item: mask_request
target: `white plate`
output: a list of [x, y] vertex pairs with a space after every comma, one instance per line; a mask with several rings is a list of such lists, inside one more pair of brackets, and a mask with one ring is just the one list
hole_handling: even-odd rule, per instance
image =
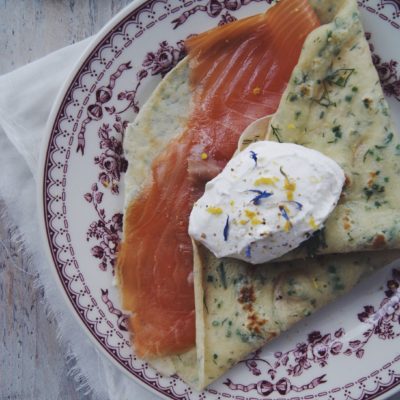
[[[116, 247], [121, 233], [122, 185], [121, 176], [126, 167], [121, 145], [123, 130], [167, 71], [183, 56], [182, 41], [189, 35], [228, 21], [266, 10], [272, 0], [148, 0], [133, 2], [106, 26], [81, 59], [61, 92], [53, 112], [42, 160], [42, 181], [40, 196], [43, 207], [44, 232], [48, 242], [50, 255], [62, 290], [68, 298], [77, 317], [97, 346], [130, 376], [166, 398], [179, 399], [259, 399], [267, 397], [271, 399], [362, 399], [383, 398], [400, 384], [400, 312], [399, 295], [388, 298], [387, 285], [398, 285], [400, 273], [392, 277], [393, 265], [387, 268], [346, 297], [304, 321], [254, 356], [241, 363], [203, 393], [195, 393], [177, 378], [162, 377], [132, 353], [125, 317], [120, 310], [118, 294], [112, 283]], [[396, 0], [362, 0], [359, 4], [387, 97], [400, 128], [400, 68], [396, 63], [400, 58], [400, 2]]]

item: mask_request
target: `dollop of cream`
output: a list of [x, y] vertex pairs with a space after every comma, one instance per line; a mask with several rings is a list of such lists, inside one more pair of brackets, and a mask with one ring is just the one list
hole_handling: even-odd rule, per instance
[[267, 262], [283, 255], [298, 246], [314, 232], [322, 228], [325, 221], [338, 202], [345, 180], [344, 172], [335, 161], [319, 152], [296, 144], [261, 141], [252, 144], [232, 158], [220, 174], [207, 183], [204, 194], [194, 205], [190, 216], [189, 227], [190, 236], [204, 245], [218, 257], [232, 257], [256, 264]]

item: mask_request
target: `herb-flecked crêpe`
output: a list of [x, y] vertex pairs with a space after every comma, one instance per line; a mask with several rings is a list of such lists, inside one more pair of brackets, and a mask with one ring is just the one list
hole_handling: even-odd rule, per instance
[[[400, 256], [398, 251], [376, 251], [384, 248], [395, 249], [399, 247], [399, 206], [396, 201], [400, 172], [399, 138], [394, 129], [364, 35], [355, 0], [330, 1], [326, 0], [309, 0], [324, 25], [310, 34], [276, 113], [272, 118], [266, 136], [270, 140], [293, 142], [316, 149], [336, 160], [343, 168], [348, 178], [341, 201], [327, 222], [324, 232], [307, 246], [285, 257], [292, 258], [304, 257], [311, 251], [315, 253], [340, 253], [297, 261], [282, 261], [254, 267], [233, 259], [217, 259], [204, 248], [195, 246], [194, 274], [196, 313], [196, 348], [183, 354], [151, 361], [157, 368], [167, 373], [176, 372], [194, 387], [203, 388], [251, 352], [265, 344], [295, 323], [351, 289], [364, 276]], [[188, 61], [184, 60], [160, 85], [126, 133], [124, 145], [130, 165], [126, 177], [127, 205], [143, 186], [149, 175], [152, 161], [168, 142], [185, 129], [191, 105]]]

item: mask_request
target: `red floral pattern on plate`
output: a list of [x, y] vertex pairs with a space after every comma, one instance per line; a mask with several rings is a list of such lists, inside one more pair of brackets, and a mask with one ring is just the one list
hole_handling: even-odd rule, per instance
[[278, 380], [276, 384], [265, 379], [254, 383], [246, 384], [234, 383], [229, 379], [223, 383], [231, 389], [246, 392], [254, 390], [261, 396], [267, 396], [275, 391], [284, 396], [292, 391], [299, 392], [315, 388], [319, 385], [326, 383], [329, 379], [326, 374], [314, 377], [309, 383], [299, 386], [292, 384], [290, 378], [300, 376], [307, 370], [317, 365], [321, 369], [327, 365], [330, 357], [341, 355], [350, 356], [354, 355], [358, 358], [362, 358], [365, 352], [364, 348], [372, 337], [376, 335], [382, 340], [394, 339], [400, 336], [400, 270], [392, 269], [392, 279], [387, 282], [385, 296], [376, 310], [372, 305], [364, 306], [364, 310], [357, 315], [359, 320], [366, 325], [361, 335], [362, 339], [351, 340], [346, 343], [343, 338], [346, 330], [340, 328], [334, 332], [322, 335], [320, 331], [314, 331], [309, 334], [306, 341], [298, 343], [295, 348], [283, 352], [279, 351], [274, 354], [275, 360], [260, 359], [260, 351], [255, 352], [250, 358], [242, 361], [254, 376], [262, 376], [262, 366], [266, 376], [273, 381], [279, 373], [286, 375]]
[[372, 55], [372, 60], [377, 70], [380, 80], [384, 92], [387, 97], [393, 97], [400, 102], [400, 73], [398, 70], [398, 62], [392, 59], [388, 61], [382, 61], [382, 59], [379, 55], [375, 53], [375, 47], [372, 41], [372, 35], [370, 32], [366, 32], [366, 37], [369, 42], [370, 48]]

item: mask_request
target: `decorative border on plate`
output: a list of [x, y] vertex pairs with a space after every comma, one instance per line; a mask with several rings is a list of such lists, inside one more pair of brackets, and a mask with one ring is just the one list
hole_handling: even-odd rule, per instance
[[[370, 0], [362, 0], [358, 2], [358, 6], [364, 8], [369, 12], [378, 16], [382, 20], [390, 24], [394, 28], [400, 30], [400, 0], [379, 0], [375, 7], [370, 6]], [[390, 15], [389, 7], [393, 11]]]
[[[311, 400], [315, 399], [338, 400], [335, 396], [342, 392], [343, 398], [347, 400], [372, 400], [383, 394], [388, 392], [400, 384], [400, 374], [397, 374], [389, 368], [400, 361], [400, 354], [399, 354], [379, 369], [373, 371], [367, 375], [360, 378], [355, 381], [339, 387], [335, 387], [329, 390], [308, 395], [291, 397], [279, 397], [280, 400]], [[288, 379], [283, 378], [274, 384], [265, 380], [260, 381], [254, 384], [246, 385], [235, 385], [237, 390], [246, 393], [255, 389], [260, 397], [256, 397], [230, 396], [239, 400], [259, 400], [264, 399], [276, 390], [280, 396], [287, 394], [292, 388], [297, 389], [296, 386], [290, 384]], [[358, 397], [352, 397], [350, 388], [357, 386], [362, 390]], [[375, 380], [375, 387], [372, 389], [367, 389], [365, 383], [363, 383], [369, 379]], [[379, 374], [387, 371], [388, 378], [384, 383]], [[314, 379], [315, 382], [324, 380], [324, 375]], [[221, 394], [214, 390], [207, 390], [214, 394]], [[228, 378], [226, 385], [232, 384]], [[313, 388], [313, 382], [311, 382], [309, 388]]]
[[[329, 333], [321, 334], [320, 330], [311, 332], [302, 342], [298, 342], [294, 347], [284, 352], [280, 351], [275, 352], [273, 357], [266, 359], [260, 356], [260, 349], [246, 359], [240, 361], [251, 374], [250, 383], [233, 382], [231, 379], [227, 378], [224, 383], [230, 390], [245, 393], [256, 391], [259, 396], [268, 396], [277, 391], [281, 395], [288, 395], [293, 392], [300, 393], [306, 390], [315, 389], [320, 385], [328, 382], [330, 378], [323, 368], [327, 366], [330, 360], [334, 357], [341, 356], [363, 358], [368, 344], [374, 338], [384, 341], [397, 339], [400, 335], [400, 270], [393, 268], [391, 278], [387, 282], [383, 292], [385, 296], [378, 306], [366, 305], [357, 315], [358, 320], [363, 324], [363, 330], [352, 340], [347, 340], [344, 328], [340, 327]], [[375, 377], [381, 372], [390, 367], [395, 361], [391, 361], [379, 370], [357, 380], [362, 393], [366, 392], [364, 381], [373, 378], [382, 387], [381, 377]], [[354, 385], [350, 383], [341, 387], [335, 388], [320, 393], [315, 397], [322, 397], [344, 391], [347, 399], [351, 397], [348, 389]], [[292, 383], [293, 379], [302, 375], [307, 371], [313, 371], [313, 376], [308, 376], [307, 380], [296, 384]], [[389, 370], [389, 377], [388, 384], [393, 382], [394, 370]], [[308, 395], [298, 399], [312, 398]], [[368, 388], [368, 394], [374, 391]], [[396, 361], [400, 356], [395, 357]]]
[[[159, 382], [160, 375], [156, 374], [154, 379], [146, 374], [147, 363], [143, 363], [139, 369], [134, 367], [131, 361], [138, 361], [135, 356], [125, 359], [120, 355], [117, 348], [111, 346], [107, 340], [107, 334], [103, 334], [97, 327], [100, 322], [97, 318], [93, 321], [88, 314], [95, 308], [105, 317], [103, 312], [98, 306], [95, 299], [91, 296], [89, 288], [84, 284], [83, 276], [79, 271], [79, 267], [68, 231], [68, 222], [66, 218], [66, 194], [65, 190], [68, 167], [73, 144], [78, 132], [79, 121], [74, 121], [67, 112], [67, 108], [72, 105], [81, 107], [76, 117], [81, 118], [92, 93], [96, 90], [97, 86], [93, 85], [89, 89], [83, 82], [83, 78], [88, 75], [95, 75], [98, 83], [102, 78], [104, 73], [112, 67], [117, 59], [130, 44], [147, 30], [151, 29], [170, 14], [174, 14], [190, 6], [193, 2], [173, 7], [162, 0], [149, 0], [134, 10], [122, 20], [117, 23], [97, 45], [88, 56], [73, 78], [64, 98], [55, 117], [46, 154], [46, 162], [44, 172], [43, 200], [44, 204], [46, 232], [53, 260], [60, 280], [74, 308], [84, 324], [99, 343], [118, 363], [140, 380], [165, 396], [174, 399], [187, 399], [192, 390], [186, 390], [184, 394], [177, 393], [174, 388], [174, 378], [167, 387]], [[114, 47], [114, 39], [123, 36], [130, 24], [135, 24], [137, 28], [135, 37], [127, 39], [123, 48]], [[83, 104], [74, 103], [73, 94], [74, 90], [80, 90], [87, 94]], [[85, 291], [75, 292], [70, 282], [80, 279], [83, 283]], [[69, 137], [68, 148], [59, 147], [55, 140], [60, 136]], [[65, 153], [65, 164], [56, 163], [53, 157], [56, 152]], [[61, 125], [62, 121], [74, 122], [72, 133], [61, 129]], [[65, 236], [70, 246], [59, 246], [56, 240], [60, 234]], [[63, 179], [54, 180], [52, 174], [55, 169], [63, 169]], [[154, 10], [157, 5], [165, 5], [166, 12], [156, 17]], [[52, 206], [54, 202], [62, 202], [62, 213], [53, 211]], [[104, 66], [102, 71], [94, 71], [90, 66], [95, 62], [99, 62]], [[59, 230], [54, 227], [54, 222], [63, 218], [65, 228]], [[66, 273], [65, 268], [75, 266], [77, 274], [70, 276]], [[51, 193], [53, 186], [62, 188], [62, 194], [55, 196]], [[82, 300], [83, 296], [89, 296], [92, 303], [85, 307]], [[107, 49], [113, 53], [112, 59], [107, 59], [103, 54]], [[141, 20], [148, 16], [151, 21], [145, 25]], [[71, 257], [66, 259], [60, 255], [68, 251]], [[113, 321], [105, 321], [110, 327], [114, 329]], [[77, 149], [82, 150], [82, 145]]]

